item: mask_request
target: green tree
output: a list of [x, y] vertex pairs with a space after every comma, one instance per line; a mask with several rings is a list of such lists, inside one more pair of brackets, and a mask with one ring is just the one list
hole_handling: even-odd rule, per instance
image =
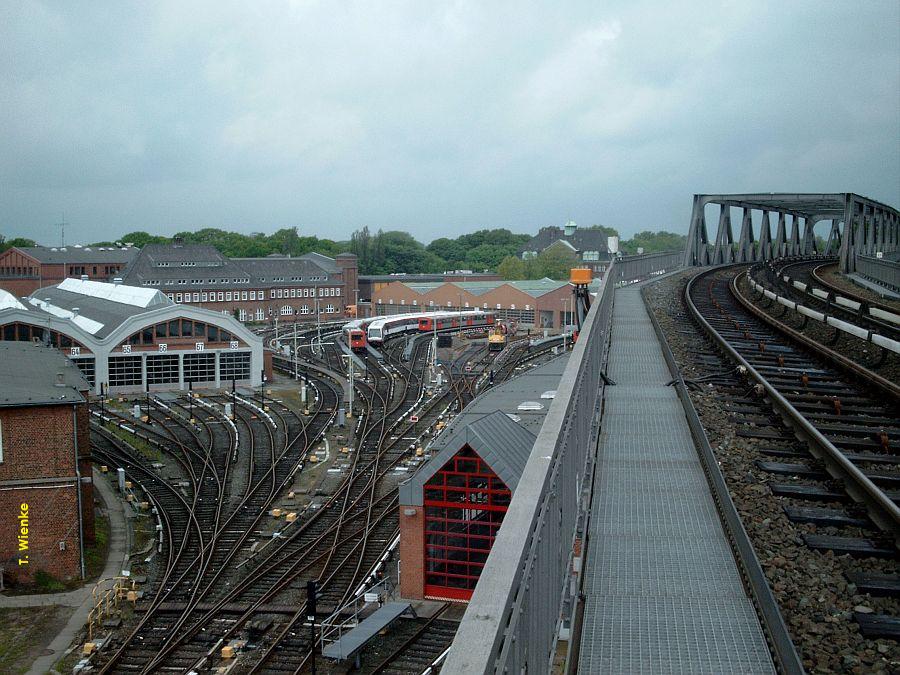
[[686, 236], [665, 231], [644, 231], [636, 234], [630, 239], [620, 242], [620, 247], [623, 253], [628, 254], [636, 254], [638, 248], [642, 248], [644, 253], [652, 253], [665, 251], [680, 250], [684, 248], [686, 241]]
[[526, 267], [525, 262], [518, 257], [513, 255], [504, 258], [497, 267], [497, 271], [503, 280], [520, 280], [525, 279]]
[[446, 262], [447, 269], [457, 269], [461, 267], [465, 264], [467, 250], [459, 241], [447, 238], [440, 238], [431, 242], [426, 248], [427, 251], [440, 258]]
[[157, 235], [152, 235], [143, 231], [136, 231], [123, 235], [119, 241], [132, 243], [134, 246], [142, 248], [148, 244], [165, 244], [170, 242], [169, 238]]
[[525, 266], [527, 278], [533, 279], [546, 277], [557, 280], [564, 280], [569, 278], [571, 268], [576, 267], [579, 263], [578, 257], [566, 246], [558, 244], [549, 247], [533, 258], [528, 259]]
[[6, 240], [4, 236], [0, 234], [0, 253], [12, 247], [31, 247], [36, 246], [36, 242], [30, 239], [19, 237]]
[[477, 271], [482, 271], [488, 269], [496, 269], [502, 260], [510, 255], [515, 255], [515, 249], [509, 246], [484, 243], [469, 250], [466, 256], [466, 260], [467, 266]]

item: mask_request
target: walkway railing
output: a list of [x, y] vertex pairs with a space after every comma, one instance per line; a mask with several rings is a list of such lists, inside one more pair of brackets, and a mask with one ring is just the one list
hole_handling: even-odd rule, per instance
[[857, 273], [896, 292], [900, 292], [900, 263], [888, 258], [887, 253], [885, 258], [880, 259], [873, 257], [858, 255], [856, 259], [855, 267]]
[[615, 279], [618, 285], [622, 285], [646, 279], [652, 276], [660, 275], [678, 268], [683, 264], [684, 250], [648, 254], [625, 256], [618, 259], [616, 265], [616, 274]]
[[624, 257], [613, 262], [604, 277], [558, 387], [484, 569], [442, 671], [463, 674], [549, 672], [560, 634], [566, 637], [578, 590], [582, 536], [587, 522], [603, 392], [607, 379], [604, 372], [608, 353], [614, 290], [617, 285], [680, 267], [683, 252]]

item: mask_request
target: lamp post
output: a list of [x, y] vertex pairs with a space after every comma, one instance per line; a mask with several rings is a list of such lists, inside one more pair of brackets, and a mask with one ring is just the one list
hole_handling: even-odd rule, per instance
[[347, 418], [353, 418], [354, 389], [354, 365], [353, 356], [350, 354], [345, 354], [341, 357], [348, 359], [349, 388], [348, 411]]

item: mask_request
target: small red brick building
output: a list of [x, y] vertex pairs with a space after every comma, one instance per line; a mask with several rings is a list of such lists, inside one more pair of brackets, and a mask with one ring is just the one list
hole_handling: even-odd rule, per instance
[[536, 436], [499, 410], [469, 423], [444, 440], [439, 437], [430, 449], [434, 454], [412, 477], [400, 486], [400, 590], [403, 598], [469, 601], [473, 592], [529, 456]]
[[0, 254], [0, 289], [7, 291], [18, 297], [26, 296], [43, 287], [58, 283], [67, 278], [85, 278], [101, 281], [111, 281], [122, 273], [140, 251], [135, 247], [85, 247], [76, 245], [59, 247], [36, 246], [32, 247], [13, 247]]
[[6, 578], [29, 583], [40, 569], [63, 581], [83, 578], [83, 544], [93, 542], [94, 535], [88, 397], [90, 386], [76, 366], [56, 349], [35, 343], [0, 342], [0, 561]]

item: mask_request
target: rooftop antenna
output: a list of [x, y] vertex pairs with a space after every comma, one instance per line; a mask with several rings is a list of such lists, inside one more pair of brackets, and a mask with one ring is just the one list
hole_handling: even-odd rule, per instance
[[61, 240], [60, 247], [65, 247], [65, 241], [64, 232], [66, 224], [65, 217], [63, 213], [62, 222], [54, 224], [55, 226], [60, 228], [60, 234]]

